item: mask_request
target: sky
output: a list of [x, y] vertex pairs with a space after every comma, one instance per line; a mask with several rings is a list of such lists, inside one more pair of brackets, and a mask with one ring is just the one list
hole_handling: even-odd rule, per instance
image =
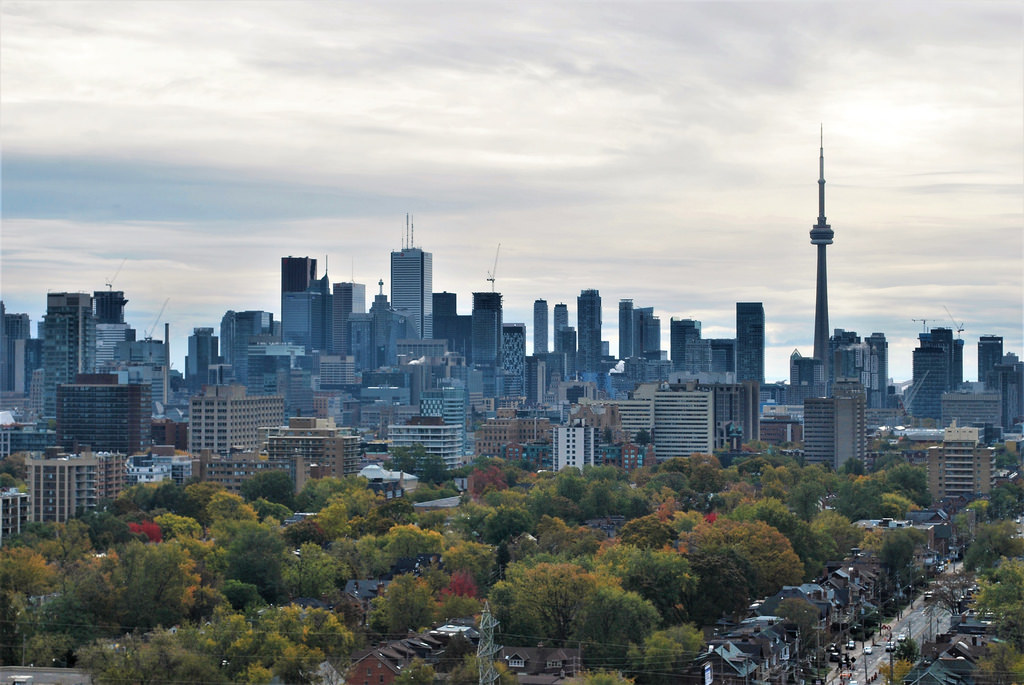
[[314, 256], [333, 282], [353, 280], [389, 290], [389, 254], [403, 245], [407, 212], [413, 215], [415, 245], [433, 253], [434, 291], [457, 292], [461, 314], [471, 310], [471, 292], [484, 290], [500, 243], [495, 286], [504, 295], [504, 321], [532, 323], [532, 301], [567, 302], [572, 323], [581, 289], [601, 290], [605, 338], [617, 351], [617, 305], [622, 297], [657, 310], [667, 351], [670, 317], [699, 319], [706, 337], [734, 337], [736, 301], [763, 301], [766, 315], [766, 376], [787, 379], [790, 352], [812, 353], [815, 253], [807, 234], [816, 220], [819, 136], [825, 145], [826, 214], [836, 236], [828, 251], [830, 325], [867, 335], [880, 330], [889, 340], [890, 374], [897, 382], [911, 378], [911, 352], [924, 325], [963, 328], [966, 379], [975, 379], [978, 336], [1002, 335], [1005, 350], [1024, 354], [1024, 2], [385, 2], [3, 2], [0, 14], [0, 292], [8, 311], [43, 317], [47, 291], [124, 290], [127, 320], [142, 333], [170, 322], [173, 364], [181, 370], [192, 327], [218, 325], [226, 309], [279, 309], [280, 256]]

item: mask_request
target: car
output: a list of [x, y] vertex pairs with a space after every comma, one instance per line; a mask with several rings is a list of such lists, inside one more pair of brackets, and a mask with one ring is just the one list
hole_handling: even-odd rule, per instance
[[924, 599], [926, 600], [930, 600], [934, 598], [934, 594], [932, 591], [928, 591], [924, 593]]
[[846, 645], [846, 649], [851, 651], [855, 649], [856, 647], [855, 641], [851, 639], [847, 641]]
[[885, 652], [893, 652], [895, 648], [894, 644], [892, 640], [888, 640], [885, 647]]
[[868, 655], [874, 654], [873, 653], [873, 646], [871, 645], [866, 645], [863, 650], [863, 654]]
[[905, 632], [901, 632], [897, 637], [897, 642], [901, 643], [907, 640], [907, 635]]
[[839, 652], [835, 651], [829, 651], [829, 662], [840, 662], [840, 656]]

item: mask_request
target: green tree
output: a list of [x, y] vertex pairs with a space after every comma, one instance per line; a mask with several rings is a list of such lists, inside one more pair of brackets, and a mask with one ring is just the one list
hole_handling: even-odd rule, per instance
[[384, 593], [373, 600], [368, 620], [371, 627], [379, 633], [390, 635], [403, 635], [410, 630], [415, 631], [429, 625], [433, 618], [434, 599], [426, 581], [408, 574], [398, 576], [390, 582]]
[[988, 577], [979, 580], [980, 593], [977, 602], [977, 609], [983, 613], [989, 613], [993, 616], [999, 637], [1010, 642], [1018, 651], [1024, 651], [1024, 562], [1017, 559], [1006, 559], [993, 570]]
[[992, 523], [982, 523], [977, 526], [974, 539], [967, 549], [964, 558], [964, 568], [971, 570], [988, 569], [994, 566], [1002, 557], [1011, 558], [1024, 554], [1024, 539], [1016, 537], [1017, 531], [1016, 526], [1013, 521], [1001, 521]]
[[912, 664], [917, 662], [920, 657], [920, 650], [917, 642], [913, 639], [909, 637], [896, 645], [895, 656], [896, 660], [908, 662]]
[[255, 522], [248, 522], [243, 525], [230, 542], [226, 551], [226, 577], [255, 585], [258, 589], [261, 596], [269, 603], [275, 603], [283, 597], [282, 569], [285, 549], [283, 541], [278, 533]]
[[660, 520], [653, 514], [629, 521], [620, 529], [619, 537], [622, 544], [630, 545], [641, 548], [651, 548], [660, 549], [676, 539], [676, 532], [672, 527]]
[[693, 624], [683, 624], [655, 632], [645, 638], [643, 642], [630, 645], [628, 657], [631, 672], [638, 675], [644, 683], [652, 685], [664, 685], [677, 682], [676, 674], [694, 659], [703, 649], [704, 642], [703, 633]]
[[258, 499], [262, 499], [285, 506], [290, 510], [294, 510], [295, 504], [295, 483], [286, 471], [278, 469], [268, 469], [259, 472], [243, 482], [240, 489], [242, 497], [248, 502], [254, 502]]
[[144, 640], [135, 636], [124, 637], [114, 649], [107, 644], [99, 643], [82, 650], [80, 656], [81, 666], [90, 672], [94, 681], [100, 683], [150, 683], [155, 685], [161, 683], [224, 683], [229, 682], [225, 674], [211, 655], [193, 652], [181, 644], [175, 635], [164, 630]]
[[190, 517], [182, 516], [170, 513], [165, 513], [154, 518], [154, 522], [160, 527], [163, 536], [165, 540], [188, 538], [199, 538], [202, 534], [202, 529], [198, 521]]
[[311, 543], [304, 543], [289, 556], [282, 570], [282, 579], [287, 593], [293, 598], [300, 597], [320, 598], [328, 595], [337, 590], [342, 580], [343, 565], [318, 545]]
[[585, 645], [588, 666], [603, 668], [617, 668], [626, 660], [628, 644], [640, 642], [652, 632], [661, 620], [658, 612], [652, 604], [638, 594], [610, 585], [604, 585], [597, 588], [582, 607], [575, 620], [574, 639]]
[[1024, 655], [1014, 644], [996, 641], [992, 641], [988, 645], [987, 653], [978, 660], [978, 682], [984, 685], [1007, 685], [1024, 682]]
[[184, 547], [174, 541], [157, 544], [146, 544], [133, 540], [123, 547], [118, 556], [118, 562], [114, 567], [112, 579], [114, 587], [121, 588], [117, 600], [122, 625], [148, 630], [158, 626], [170, 627], [185, 620], [195, 599], [195, 591], [200, 579], [195, 570], [195, 563]]
[[541, 563], [528, 568], [517, 562], [508, 566], [505, 580], [497, 582], [491, 590], [491, 600], [495, 615], [507, 633], [522, 635], [545, 635], [557, 644], [564, 644], [574, 633], [577, 616], [597, 589], [599, 581], [597, 576], [574, 564], [561, 564]]
[[652, 604], [658, 612], [663, 625], [678, 624], [688, 616], [686, 603], [697, 587], [697, 579], [686, 557], [673, 550], [641, 549], [619, 544], [610, 548], [597, 558], [596, 562], [610, 574], [620, 579], [623, 588], [637, 593]]
[[421, 659], [415, 658], [407, 667], [403, 668], [399, 675], [394, 679], [395, 685], [432, 685], [435, 678], [435, 672], [433, 668]]

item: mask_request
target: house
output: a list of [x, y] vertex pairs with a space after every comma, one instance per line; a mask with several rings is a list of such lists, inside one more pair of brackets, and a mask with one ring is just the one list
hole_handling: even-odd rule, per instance
[[346, 674], [345, 681], [348, 685], [392, 685], [406, 663], [397, 663], [393, 657], [393, 653], [386, 654], [378, 648], [355, 653], [353, 661]]
[[515, 675], [518, 682], [524, 685], [551, 685], [562, 682], [575, 676], [582, 668], [581, 650], [577, 648], [537, 646], [539, 647], [503, 647], [498, 653], [498, 660], [506, 665], [509, 671]]

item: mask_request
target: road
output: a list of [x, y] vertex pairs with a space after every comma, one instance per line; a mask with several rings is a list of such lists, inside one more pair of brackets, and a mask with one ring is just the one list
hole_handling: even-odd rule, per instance
[[[865, 655], [863, 649], [866, 643], [857, 643], [857, 649], [848, 652], [843, 648], [843, 652], [855, 657], [855, 662], [852, 668], [842, 669], [851, 673], [851, 681], [855, 681], [858, 685], [865, 685], [872, 675], [878, 673], [881, 666], [889, 663], [890, 653], [885, 653], [885, 643], [891, 637], [895, 645], [897, 636], [904, 632], [920, 646], [925, 642], [933, 639], [935, 635], [948, 631], [950, 624], [950, 614], [931, 600], [925, 600], [920, 595], [902, 612], [902, 618], [896, 619], [889, 623], [892, 631], [879, 631], [874, 637], [873, 648], [873, 654]], [[828, 682], [838, 684], [841, 671], [838, 666], [829, 673]]]

